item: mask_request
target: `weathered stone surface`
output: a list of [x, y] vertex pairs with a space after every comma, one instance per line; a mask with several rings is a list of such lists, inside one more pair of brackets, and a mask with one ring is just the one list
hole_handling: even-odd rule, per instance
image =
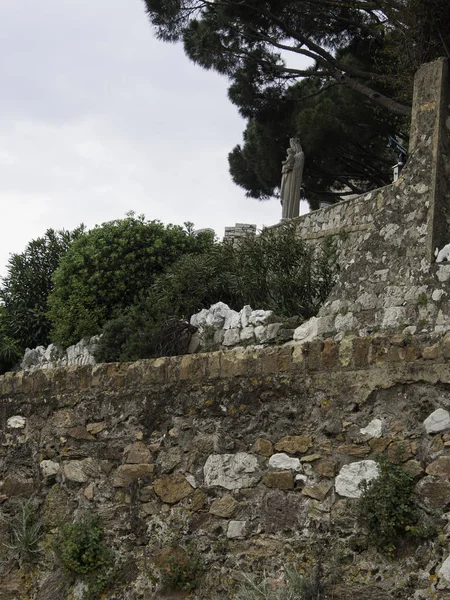
[[336, 473], [336, 465], [335, 461], [327, 459], [321, 459], [313, 464], [313, 468], [315, 472], [324, 477], [333, 478]]
[[450, 554], [442, 564], [438, 571], [438, 573], [439, 577], [443, 578], [448, 582], [450, 583]]
[[218, 486], [231, 490], [247, 487], [250, 487], [256, 483], [259, 478], [258, 469], [258, 459], [253, 455], [248, 453], [240, 452], [235, 454], [215, 454], [208, 457], [203, 469], [204, 473], [205, 484], [209, 487]]
[[142, 442], [135, 442], [125, 448], [126, 462], [128, 464], [144, 464], [153, 462], [153, 457], [152, 453], [146, 444]]
[[364, 481], [368, 482], [378, 477], [379, 473], [377, 463], [372, 460], [366, 460], [344, 465], [335, 480], [335, 488], [337, 493], [342, 496], [352, 498], [359, 498], [361, 494], [360, 484]]
[[246, 535], [247, 521], [230, 521], [228, 525], [227, 534], [227, 539], [245, 539]]
[[366, 437], [366, 439], [381, 438], [383, 431], [383, 422], [379, 419], [374, 419], [364, 428], [360, 429], [360, 433]]
[[409, 460], [402, 465], [402, 468], [409, 473], [412, 477], [416, 477], [421, 476], [424, 472], [424, 470], [422, 466], [419, 461], [415, 460]]
[[271, 441], [263, 438], [257, 439], [252, 447], [252, 452], [256, 453], [266, 457], [270, 457], [273, 453], [273, 445]]
[[121, 465], [117, 468], [114, 476], [113, 485], [115, 487], [128, 487], [132, 483], [140, 479], [147, 478], [153, 475], [154, 471], [154, 465], [146, 463], [144, 464], [127, 464]]
[[182, 474], [174, 474], [176, 475], [166, 476], [154, 481], [153, 486], [155, 492], [163, 502], [170, 504], [174, 504], [179, 502], [188, 496], [193, 492], [193, 488]]
[[222, 343], [223, 343], [223, 345], [227, 347], [234, 346], [238, 345], [240, 341], [240, 330], [238, 329], [227, 329], [225, 332]]
[[284, 470], [288, 470], [299, 471], [302, 469], [300, 460], [296, 458], [288, 456], [287, 454], [282, 453], [278, 453], [271, 456], [269, 460], [269, 467], [276, 469]]
[[88, 431], [85, 427], [80, 426], [78, 427], [72, 428], [68, 430], [67, 434], [71, 437], [75, 439], [82, 440], [91, 441], [95, 439]]
[[92, 435], [96, 435], [106, 429], [107, 425], [106, 422], [102, 421], [103, 422], [98, 422], [88, 423], [86, 426], [87, 431]]
[[181, 462], [181, 454], [179, 448], [175, 447], [172, 447], [165, 451], [161, 451], [158, 456], [156, 463], [158, 467], [161, 474], [167, 474], [173, 471]]
[[210, 507], [209, 512], [214, 515], [219, 517], [226, 518], [231, 518], [236, 512], [239, 506], [239, 502], [237, 502], [230, 494], [226, 494], [221, 498], [214, 500]]
[[98, 470], [92, 458], [88, 458], [83, 460], [76, 460], [66, 461], [62, 463], [64, 477], [68, 480], [80, 483], [84, 483], [88, 481], [90, 477], [94, 477], [98, 474]]
[[7, 421], [7, 426], [8, 428], [17, 429], [21, 429], [25, 427], [26, 425], [26, 421], [25, 417], [18, 415], [10, 417]]
[[301, 435], [299, 436], [287, 436], [280, 439], [275, 445], [275, 449], [279, 452], [286, 452], [290, 454], [304, 453], [307, 452], [312, 445], [312, 440], [311, 436]]
[[429, 475], [447, 478], [450, 478], [450, 456], [441, 456], [436, 460], [429, 464], [426, 469], [426, 473]]
[[266, 474], [263, 479], [263, 483], [270, 488], [276, 488], [282, 490], [289, 490], [294, 489], [294, 477], [292, 471], [282, 471], [278, 472], [271, 472]]
[[72, 512], [75, 506], [75, 502], [71, 501], [68, 493], [64, 488], [57, 484], [54, 484], [47, 494], [41, 512], [43, 524], [46, 528], [51, 529], [59, 526], [67, 522], [72, 520]]
[[340, 454], [352, 456], [359, 457], [365, 456], [370, 453], [370, 449], [367, 445], [363, 445], [343, 444], [338, 447], [338, 451]]
[[305, 495], [317, 500], [322, 501], [324, 500], [330, 490], [332, 489], [333, 485], [331, 482], [324, 481], [317, 484], [312, 485], [308, 486], [308, 485], [302, 488], [302, 493]]
[[413, 457], [413, 446], [409, 440], [403, 440], [403, 441], [391, 443], [388, 449], [388, 457], [390, 461], [396, 463], [400, 463], [405, 462]]
[[435, 481], [431, 478], [426, 477], [420, 481], [417, 487], [418, 494], [423, 502], [429, 507], [435, 509], [441, 509], [446, 507], [450, 502], [450, 482]]
[[24, 477], [22, 475], [15, 473], [10, 473], [6, 475], [4, 480], [2, 489], [2, 493], [9, 497], [22, 497], [29, 498], [33, 493], [35, 488], [34, 484], [33, 479]]
[[436, 410], [424, 420], [424, 425], [427, 433], [436, 433], [450, 428], [450, 413], [446, 410], [440, 408]]
[[60, 464], [51, 460], [43, 460], [40, 464], [41, 472], [42, 470], [42, 475], [46, 478], [48, 478], [56, 475], [60, 470]]

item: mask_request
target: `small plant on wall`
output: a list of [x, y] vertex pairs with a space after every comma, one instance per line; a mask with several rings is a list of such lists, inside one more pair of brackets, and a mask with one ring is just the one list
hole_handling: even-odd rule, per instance
[[434, 531], [432, 527], [425, 527], [420, 524], [420, 513], [414, 493], [415, 479], [399, 465], [392, 463], [383, 455], [378, 458], [379, 478], [361, 484], [362, 494], [358, 506], [359, 520], [367, 530], [370, 535], [370, 539], [377, 549], [391, 557], [394, 556], [399, 542], [409, 537], [421, 538], [430, 537]]
[[87, 589], [85, 596], [86, 600], [93, 600], [99, 597], [111, 580], [113, 572], [113, 558], [111, 550], [107, 547], [103, 539], [103, 531], [97, 516], [86, 516], [78, 522], [64, 525], [60, 530], [56, 547], [65, 570], [74, 575], [82, 577]]
[[31, 562], [36, 559], [39, 553], [39, 542], [43, 535], [42, 525], [38, 519], [35, 508], [31, 500], [28, 500], [20, 503], [18, 513], [12, 520], [10, 524], [11, 539], [11, 543], [6, 546], [17, 551], [21, 559], [25, 562]]
[[201, 558], [195, 549], [190, 546], [185, 550], [178, 546], [167, 549], [163, 552], [158, 561], [161, 574], [161, 582], [163, 587], [167, 589], [178, 590], [188, 593], [193, 592], [198, 586], [204, 570]]

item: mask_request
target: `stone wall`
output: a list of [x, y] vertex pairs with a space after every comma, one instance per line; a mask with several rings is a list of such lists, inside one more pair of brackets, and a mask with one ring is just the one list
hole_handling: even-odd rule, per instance
[[[198, 552], [205, 568], [198, 589], [189, 597], [230, 600], [243, 573], [270, 576], [275, 584], [283, 579], [283, 568], [290, 564], [309, 575], [320, 560], [331, 599], [442, 600], [450, 598], [450, 532], [448, 507], [450, 503], [450, 334], [445, 337], [396, 336], [350, 337], [273, 347], [257, 351], [253, 348], [145, 361], [12, 373], [0, 377], [0, 481], [0, 599], [64, 600], [83, 597], [82, 579], [62, 572], [57, 541], [60, 525], [87, 512], [99, 515], [117, 569], [115, 582], [105, 595], [110, 600], [184, 598], [160, 587], [160, 570], [168, 556], [179, 562]], [[356, 517], [359, 475], [374, 476], [374, 457], [381, 451], [415, 476], [418, 501], [438, 526], [431, 538], [404, 543], [393, 561], [375, 551]], [[43, 531], [37, 563], [20, 560], [17, 551], [8, 548], [11, 521], [25, 498], [33, 499]]]
[[296, 219], [299, 237], [315, 244], [327, 236], [332, 236], [338, 241], [339, 251], [340, 275], [336, 286], [319, 315], [322, 319], [319, 329], [326, 334], [358, 333], [365, 334], [380, 330], [394, 331], [411, 326], [417, 331], [439, 332], [450, 329], [450, 307], [447, 285], [450, 275], [450, 265], [434, 262], [435, 252], [450, 242], [450, 104], [447, 60], [441, 59], [420, 68], [416, 76], [409, 156], [398, 182], [357, 198], [322, 209]]

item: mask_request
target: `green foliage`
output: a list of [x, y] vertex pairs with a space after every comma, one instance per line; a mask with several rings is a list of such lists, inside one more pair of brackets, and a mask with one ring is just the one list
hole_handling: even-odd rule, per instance
[[12, 520], [10, 524], [11, 536], [11, 543], [9, 547], [18, 551], [20, 558], [26, 562], [30, 562], [34, 560], [39, 552], [38, 544], [43, 535], [42, 526], [37, 517], [36, 511], [32, 502], [29, 500], [19, 503], [19, 513]]
[[213, 243], [212, 236], [208, 233], [194, 234], [190, 223], [186, 229], [171, 225], [165, 226], [157, 221], [146, 221], [143, 216], [136, 217], [131, 213], [124, 219], [108, 222], [96, 227], [75, 241], [63, 259], [54, 275], [54, 288], [48, 299], [49, 307], [48, 315], [53, 324], [52, 340], [65, 346], [78, 342], [81, 338], [97, 334], [105, 323], [132, 305], [139, 294], [150, 287], [157, 276], [183, 254], [202, 252]]
[[99, 596], [110, 582], [113, 568], [113, 560], [111, 551], [105, 545], [103, 539], [103, 531], [97, 516], [87, 516], [75, 523], [63, 525], [60, 530], [56, 547], [60, 557], [63, 567], [72, 574], [81, 575], [88, 588], [87, 596], [88, 600], [93, 600]]
[[378, 459], [379, 475], [378, 479], [361, 483], [362, 494], [358, 503], [359, 521], [365, 526], [370, 536], [371, 542], [381, 551], [390, 556], [394, 556], [398, 542], [408, 536], [415, 536], [421, 532], [416, 526], [419, 518], [419, 513], [414, 494], [414, 478], [399, 465], [389, 462], [386, 457], [382, 456]]
[[275, 588], [269, 584], [266, 577], [259, 583], [249, 576], [243, 574], [244, 582], [240, 587], [236, 596], [236, 600], [324, 600], [326, 587], [322, 579], [322, 571], [319, 564], [309, 577], [302, 574], [297, 570], [291, 567], [285, 568], [285, 585]]
[[21, 353], [18, 342], [10, 336], [8, 329], [6, 318], [6, 310], [0, 305], [0, 375], [9, 370], [17, 361], [20, 357]]
[[48, 345], [49, 339], [50, 323], [46, 314], [48, 309], [47, 298], [53, 286], [52, 275], [58, 266], [62, 256], [66, 253], [73, 241], [82, 235], [85, 227], [81, 226], [72, 231], [56, 231], [52, 229], [47, 230], [44, 236], [31, 241], [27, 245], [23, 253], [11, 255], [7, 265], [7, 274], [2, 280], [0, 291], [0, 299], [3, 303], [5, 310], [1, 318], [8, 338], [12, 340], [21, 354], [27, 347], [33, 348], [38, 345]]
[[259, 308], [272, 310], [281, 317], [297, 316], [306, 319], [316, 314], [332, 288], [336, 275], [336, 253], [334, 245], [328, 240], [321, 246], [312, 247], [296, 237], [295, 226], [291, 224], [274, 230], [266, 230], [258, 237], [245, 239], [237, 246], [226, 244], [216, 244], [207, 252], [197, 255], [184, 255], [156, 280], [149, 292], [124, 314], [109, 322], [105, 327], [96, 354], [99, 361], [134, 360], [156, 356], [185, 353], [192, 331], [187, 322], [191, 315], [219, 301], [223, 301], [237, 311], [247, 304]]
[[198, 586], [202, 575], [204, 571], [203, 563], [200, 557], [196, 551], [189, 547], [189, 553], [181, 555], [179, 552], [176, 556], [168, 556], [161, 568], [161, 584], [166, 588], [183, 591], [189, 593], [194, 591]]

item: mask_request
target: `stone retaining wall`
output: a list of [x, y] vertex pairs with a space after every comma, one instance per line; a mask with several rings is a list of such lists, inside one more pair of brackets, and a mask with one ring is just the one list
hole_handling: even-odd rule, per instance
[[[291, 564], [309, 575], [320, 560], [332, 599], [447, 599], [450, 594], [450, 575], [445, 562], [450, 552], [449, 506], [450, 502], [450, 337], [432, 337], [405, 336], [332, 339], [255, 350], [245, 349], [117, 364], [109, 364], [6, 374], [0, 378], [1, 436], [0, 542], [8, 543], [12, 517], [18, 514], [20, 499], [33, 498], [44, 530], [38, 563], [19, 562], [17, 553], [0, 544], [0, 599], [63, 600], [82, 596], [82, 576], [78, 580], [62, 572], [56, 542], [60, 525], [86, 512], [100, 515], [106, 542], [114, 553], [118, 574], [106, 596], [109, 600], [180, 598], [160, 585], [161, 566], [168, 556], [179, 562], [196, 551], [205, 567], [199, 587], [191, 598], [232, 599], [243, 573], [282, 579], [284, 566]], [[359, 476], [374, 476], [374, 459], [379, 451], [398, 461], [415, 477], [419, 503], [436, 519], [437, 532], [426, 541], [413, 541], [403, 546], [394, 562], [375, 551], [356, 517]]]

